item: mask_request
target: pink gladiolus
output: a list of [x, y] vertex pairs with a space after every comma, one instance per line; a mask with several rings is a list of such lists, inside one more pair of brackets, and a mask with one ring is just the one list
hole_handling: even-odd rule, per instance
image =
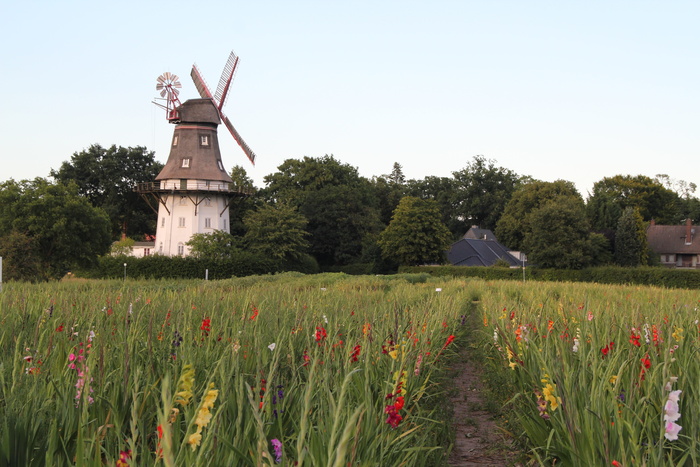
[[670, 393], [664, 408], [665, 434], [666, 439], [672, 441], [678, 439], [678, 433], [682, 428], [681, 426], [675, 423], [681, 416], [678, 404], [679, 397], [682, 392], [681, 390], [675, 390]]
[[667, 422], [665, 428], [665, 438], [671, 441], [674, 441], [678, 439], [678, 434], [682, 427], [674, 422]]

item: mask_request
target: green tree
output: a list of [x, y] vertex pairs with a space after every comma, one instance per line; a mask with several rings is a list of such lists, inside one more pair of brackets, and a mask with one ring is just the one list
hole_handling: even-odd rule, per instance
[[524, 239], [523, 244], [524, 249], [528, 254], [528, 260], [539, 267], [565, 269], [580, 269], [590, 264], [591, 245], [588, 224], [585, 214], [585, 207], [582, 199], [569, 196], [563, 196], [545, 202], [530, 214], [530, 230]]
[[646, 236], [646, 225], [638, 209], [634, 207], [626, 207], [618, 221], [615, 239], [615, 251], [614, 255], [616, 263], [621, 266], [635, 267], [647, 264], [648, 258], [648, 246]]
[[41, 259], [38, 253], [36, 244], [32, 238], [27, 235], [15, 230], [13, 230], [0, 238], [0, 256], [2, 260], [3, 271], [2, 272], [3, 280], [8, 281], [35, 281], [43, 279]]
[[380, 176], [372, 179], [372, 183], [379, 206], [380, 220], [384, 225], [388, 225], [394, 210], [405, 193], [406, 189], [406, 181], [400, 164], [395, 162], [390, 174]]
[[388, 227], [380, 234], [378, 242], [384, 257], [404, 265], [416, 265], [430, 263], [440, 263], [444, 261], [445, 250], [450, 246], [451, 236], [449, 229], [441, 222], [438, 204], [433, 200], [425, 200], [415, 197], [408, 196], [401, 200]]
[[215, 230], [212, 232], [194, 234], [186, 244], [190, 249], [190, 255], [196, 258], [215, 260], [225, 260], [233, 258], [236, 253], [240, 251], [242, 246], [240, 238], [222, 230]]
[[256, 210], [248, 213], [244, 220], [247, 231], [244, 237], [244, 241], [250, 250], [267, 258], [271, 258], [283, 265], [288, 265], [301, 261], [305, 258], [309, 245], [307, 239], [308, 233], [305, 229], [308, 221], [299, 212], [296, 207], [284, 202], [262, 205]]
[[139, 182], [153, 182], [164, 165], [154, 160], [154, 151], [149, 151], [144, 147], [118, 147], [114, 145], [106, 149], [95, 143], [87, 149], [73, 154], [70, 161], [65, 161], [58, 170], [51, 170], [51, 177], [60, 182], [66, 183], [72, 181], [77, 184], [79, 194], [86, 197], [94, 206], [102, 208], [108, 215], [111, 222], [111, 237], [117, 239], [121, 236], [137, 237], [155, 233], [156, 216], [148, 205], [133, 189]]
[[593, 187], [593, 193], [589, 196], [587, 204], [588, 215], [592, 228], [597, 231], [616, 230], [618, 221], [624, 210], [629, 207], [637, 208], [644, 221], [649, 221], [653, 219], [660, 224], [676, 224], [682, 220], [680, 212], [680, 197], [674, 192], [665, 187], [658, 181], [642, 175], [633, 176], [625, 175], [617, 175], [612, 177], [607, 177], [595, 183]]
[[438, 204], [441, 216], [441, 222], [446, 225], [452, 234], [453, 239], [459, 238], [468, 230], [469, 226], [460, 216], [458, 210], [458, 197], [456, 194], [456, 182], [454, 178], [432, 176], [428, 176], [420, 180], [409, 180], [406, 184], [405, 195], [434, 200]]
[[73, 182], [67, 185], [51, 183], [44, 179], [38, 178], [32, 181], [16, 182], [12, 180], [0, 184], [0, 236], [21, 234], [32, 240], [31, 244], [41, 264], [41, 279], [46, 279], [60, 277], [71, 268], [78, 266], [88, 266], [94, 264], [98, 256], [107, 252], [111, 243], [109, 228], [109, 219], [103, 210], [92, 206], [86, 199], [78, 194], [78, 188]]
[[514, 250], [525, 250], [524, 240], [531, 234], [533, 229], [532, 214], [547, 202], [555, 200], [562, 201], [568, 198], [576, 202], [583, 201], [572, 182], [561, 180], [551, 182], [535, 181], [525, 184], [515, 191], [504, 209], [503, 213], [496, 226], [495, 234], [501, 243]]
[[306, 229], [310, 234], [309, 241], [309, 253], [313, 255], [322, 266], [343, 265], [359, 261], [363, 251], [363, 242], [366, 236], [381, 230], [377, 198], [369, 180], [359, 176], [356, 168], [339, 162], [332, 155], [319, 158], [306, 157], [302, 160], [288, 159], [278, 167], [278, 172], [269, 175], [264, 178], [267, 187], [261, 191], [261, 197], [269, 202], [285, 201], [296, 207], [308, 222]]
[[473, 161], [461, 170], [452, 173], [455, 179], [454, 201], [457, 216], [469, 226], [474, 225], [490, 230], [494, 229], [512, 195], [520, 185], [520, 177], [514, 172], [508, 169], [494, 166], [496, 161], [480, 156], [474, 156]]
[[111, 255], [129, 255], [131, 252], [135, 244], [135, 240], [131, 238], [126, 238], [115, 242], [111, 245], [110, 252]]
[[245, 233], [245, 228], [243, 220], [247, 213], [255, 209], [257, 198], [256, 194], [257, 190], [252, 179], [249, 177], [245, 168], [239, 165], [235, 165], [231, 170], [230, 175], [233, 181], [233, 189], [240, 190], [249, 193], [250, 196], [237, 197], [232, 199], [229, 208], [229, 229], [232, 235], [242, 237]]

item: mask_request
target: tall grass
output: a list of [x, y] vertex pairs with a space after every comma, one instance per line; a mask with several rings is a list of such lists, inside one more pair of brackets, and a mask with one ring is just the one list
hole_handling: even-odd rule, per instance
[[[518, 418], [523, 435], [528, 438], [532, 456], [543, 464], [586, 466], [595, 465], [700, 465], [700, 375], [698, 294], [694, 292], [644, 287], [629, 287], [566, 283], [560, 284], [482, 283], [481, 301], [484, 350], [500, 361], [500, 372], [506, 374], [512, 386], [512, 414]], [[664, 417], [674, 410], [666, 405], [673, 391], [681, 390], [679, 404], [681, 417], [674, 422], [683, 427], [676, 437]]]
[[468, 299], [464, 282], [435, 280], [417, 275], [351, 278], [337, 274], [310, 276], [285, 274], [218, 281], [111, 281], [5, 285], [0, 300], [0, 465], [191, 465], [355, 465], [436, 465], [445, 461], [448, 428], [441, 396], [446, 389], [438, 382], [445, 361], [456, 345], [449, 336], [460, 335], [461, 314]]

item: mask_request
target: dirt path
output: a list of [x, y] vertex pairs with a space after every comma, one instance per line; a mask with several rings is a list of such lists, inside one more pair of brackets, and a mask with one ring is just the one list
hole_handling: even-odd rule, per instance
[[454, 381], [457, 391], [451, 398], [454, 408], [455, 445], [448, 460], [448, 465], [455, 466], [516, 466], [515, 460], [518, 453], [512, 450], [512, 443], [508, 436], [499, 428], [492, 413], [484, 409], [486, 401], [482, 391], [488, 390], [482, 380], [482, 374], [473, 362], [469, 359], [466, 350], [461, 353], [453, 368], [456, 374]]

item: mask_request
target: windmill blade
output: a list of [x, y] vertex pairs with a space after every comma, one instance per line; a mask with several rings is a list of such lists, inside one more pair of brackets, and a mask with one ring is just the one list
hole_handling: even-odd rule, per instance
[[213, 100], [213, 97], [206, 84], [204, 80], [196, 66], [197, 65], [193, 65], [191, 73], [191, 77], [193, 81], [198, 92], [202, 98], [209, 98]]
[[239, 59], [233, 51], [232, 51], [229, 56], [223, 71], [214, 96], [214, 100], [217, 104], [220, 111], [223, 109], [229, 88], [235, 74]]
[[250, 148], [241, 137], [230, 121], [225, 115], [221, 114], [221, 118], [225, 125], [229, 130], [235, 140], [240, 146], [253, 165], [255, 164], [255, 160], [256, 156], [254, 152]]

